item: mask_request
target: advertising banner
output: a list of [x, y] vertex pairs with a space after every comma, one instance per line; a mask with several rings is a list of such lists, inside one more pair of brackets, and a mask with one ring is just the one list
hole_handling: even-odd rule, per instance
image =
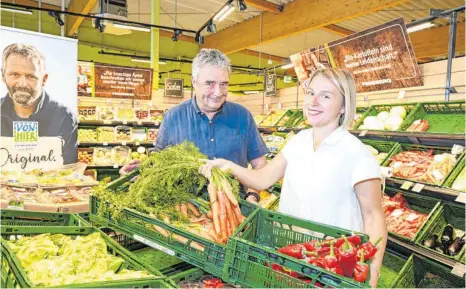
[[272, 96], [276, 96], [276, 88], [277, 90], [276, 81], [277, 81], [276, 76], [275, 74], [268, 74], [266, 75], [265, 76], [265, 84], [264, 82], [265, 90], [265, 96], [268, 97]]
[[0, 63], [2, 70], [2, 83], [0, 88], [1, 118], [0, 169], [8, 171], [40, 169], [52, 169], [67, 164], [77, 162], [77, 95], [76, 91], [77, 83], [76, 73], [77, 61], [77, 40], [59, 37], [17, 29], [2, 27], [0, 31], [0, 49], [2, 56]]
[[403, 18], [398, 19], [340, 39], [290, 56], [299, 80], [302, 81], [308, 78], [314, 70], [324, 67], [331, 67], [349, 70], [352, 74], [355, 80], [357, 92], [365, 92], [403, 88], [424, 85]]
[[167, 97], [172, 97], [183, 98], [183, 87], [184, 81], [183, 79], [167, 78], [165, 79], [164, 96]]

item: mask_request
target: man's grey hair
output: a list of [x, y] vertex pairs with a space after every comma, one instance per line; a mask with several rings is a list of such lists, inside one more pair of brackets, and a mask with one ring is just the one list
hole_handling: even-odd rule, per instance
[[216, 49], [209, 49], [203, 48], [205, 49], [201, 49], [194, 59], [192, 65], [192, 76], [194, 80], [197, 80], [200, 70], [204, 65], [211, 65], [220, 68], [227, 68], [229, 75], [231, 71], [229, 58], [222, 52]]
[[37, 60], [37, 64], [40, 66], [40, 70], [42, 74], [45, 72], [45, 59], [42, 53], [37, 50], [34, 46], [25, 44], [18, 43], [14, 43], [9, 45], [4, 49], [2, 59], [2, 73], [5, 72], [7, 60], [9, 56], [13, 55], [17, 55], [22, 56], [33, 62]]

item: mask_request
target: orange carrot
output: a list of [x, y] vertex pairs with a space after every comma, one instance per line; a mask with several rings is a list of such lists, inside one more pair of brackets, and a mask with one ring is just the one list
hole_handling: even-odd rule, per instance
[[190, 217], [188, 215], [188, 208], [186, 204], [181, 204], [180, 209], [181, 209], [181, 213], [186, 217]]
[[238, 223], [238, 225], [242, 223], [244, 220], [245, 219], [241, 212], [240, 208], [238, 207], [240, 206], [234, 206], [233, 209], [236, 219]]
[[210, 209], [207, 214], [207, 217], [212, 220], [213, 219], [212, 212]]
[[230, 223], [232, 232], [234, 232], [236, 229], [238, 225], [235, 218], [232, 207], [231, 208], [231, 203], [227, 200], [226, 204], [227, 216], [228, 219]]
[[196, 206], [190, 202], [189, 201], [187, 205], [189, 210], [193, 213], [195, 217], [199, 217], [200, 213]]
[[238, 202], [232, 191], [232, 188], [230, 184], [227, 180], [228, 179], [223, 178], [221, 181], [221, 185], [224, 192], [226, 196], [234, 206], [238, 206]]
[[231, 226], [232, 226], [230, 220], [227, 219], [226, 226], [227, 224], [227, 232], [228, 236], [231, 236], [232, 235], [232, 231]]
[[210, 182], [208, 186], [208, 190], [210, 201], [214, 226], [217, 235], [218, 237], [221, 233], [220, 223], [219, 212], [219, 204], [217, 196], [217, 189], [214, 183]]
[[218, 191], [218, 196], [220, 212], [219, 214], [220, 218], [220, 225], [221, 231], [222, 241], [226, 241], [228, 237], [227, 230], [227, 225], [226, 206], [226, 201], [224, 193], [222, 191]]

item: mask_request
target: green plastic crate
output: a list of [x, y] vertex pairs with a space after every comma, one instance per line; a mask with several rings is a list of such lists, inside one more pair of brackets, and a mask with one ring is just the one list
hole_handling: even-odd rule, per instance
[[296, 109], [288, 109], [290, 110], [286, 110], [286, 112], [275, 122], [273, 126], [276, 127], [286, 127], [286, 123], [290, 120], [292, 120], [297, 111]]
[[452, 274], [451, 269], [420, 256], [414, 253], [408, 260], [393, 285], [393, 288], [465, 288], [465, 279]]
[[[433, 150], [434, 155], [438, 154], [449, 153], [451, 154], [451, 148], [434, 146], [427, 146], [411, 144], [404, 143], [400, 143], [393, 151], [391, 155], [392, 157], [402, 152], [407, 151], [424, 151]], [[454, 172], [456, 167], [458, 163], [463, 157], [464, 153], [456, 156], [457, 161], [455, 165], [440, 185], [418, 181], [419, 180], [407, 179], [393, 176], [393, 178], [412, 181], [413, 182], [425, 184], [432, 186], [436, 186], [443, 187], [445, 183], [448, 179], [450, 175]], [[390, 165], [392, 161], [390, 157], [381, 165], [386, 167]]]
[[463, 154], [463, 157], [459, 160], [458, 161], [456, 166], [448, 177], [443, 184], [443, 187], [450, 188], [452, 188], [453, 185], [456, 180], [462, 171], [465, 167], [466, 158]]
[[460, 252], [456, 256], [452, 256], [441, 254], [434, 250], [423, 246], [423, 241], [427, 238], [434, 234], [440, 236], [443, 230], [444, 226], [448, 224], [452, 225], [456, 230], [457, 228], [456, 236], [460, 237], [464, 234], [465, 218], [465, 206], [460, 204], [450, 203], [446, 202], [440, 206], [430, 222], [426, 225], [420, 233], [416, 244], [430, 251], [450, 259], [465, 263], [464, 256], [465, 250], [464, 245]]
[[167, 268], [178, 264], [183, 263], [183, 261], [173, 256], [164, 253], [164, 252], [148, 247], [146, 247], [141, 249], [133, 251], [132, 252], [135, 256], [143, 262], [146, 266], [150, 266], [155, 269], [161, 271]]
[[398, 276], [398, 275], [407, 261], [407, 258], [392, 251], [388, 249], [386, 249], [383, 260], [379, 278], [377, 285], [377, 288], [392, 288], [393, 284]]
[[[263, 209], [259, 209], [249, 216], [246, 221], [238, 229], [235, 234], [229, 241], [228, 245], [229, 249], [225, 258], [225, 263], [223, 279], [231, 283], [254, 288], [310, 288], [315, 286], [317, 281], [326, 286], [351, 288], [352, 287], [368, 287], [368, 283], [360, 283], [348, 278], [333, 274], [323, 269], [280, 253], [276, 249], [290, 244], [306, 242], [316, 239], [321, 240], [328, 236], [339, 237], [343, 234], [351, 236], [351, 231], [311, 222]], [[304, 275], [313, 280], [310, 284], [298, 279], [273, 270], [271, 264], [278, 264]], [[305, 234], [294, 229], [299, 228], [312, 231]], [[368, 240], [368, 235], [361, 235], [363, 243]]]
[[400, 128], [401, 131], [406, 131], [413, 122], [420, 119], [429, 121], [429, 128], [425, 131], [429, 133], [459, 134], [464, 135], [465, 131], [465, 117], [466, 109], [465, 100], [460, 101], [442, 102], [428, 102], [422, 103], [405, 119]]
[[[225, 254], [227, 249], [226, 245], [219, 244], [193, 234], [187, 231], [172, 225], [153, 218], [143, 213], [130, 209], [123, 210], [121, 219], [117, 220], [113, 219], [109, 212], [103, 216], [98, 216], [98, 209], [100, 205], [105, 206], [109, 204], [103, 204], [95, 196], [91, 196], [91, 205], [90, 220], [103, 226], [108, 227], [125, 234], [143, 243], [177, 257], [216, 276], [221, 276], [223, 271]], [[171, 234], [175, 234], [188, 240], [185, 244], [179, 242], [172, 238], [166, 238], [151, 227], [153, 224], [166, 230]], [[243, 215], [247, 216], [257, 208], [246, 202], [241, 202], [241, 208]], [[192, 247], [190, 243], [197, 243], [204, 247], [203, 251]]]
[[387, 153], [387, 156], [381, 160], [379, 162], [380, 165], [384, 164], [388, 159], [389, 161], [399, 145], [397, 142], [384, 141], [372, 140], [362, 139], [364, 140], [361, 140], [364, 144], [369, 145], [376, 149], [380, 153]]
[[[133, 251], [148, 247], [145, 244], [141, 243], [126, 235], [116, 231], [110, 228], [101, 227], [99, 229], [108, 235], [126, 249], [130, 251]], [[99, 228], [98, 224], [91, 224], [94, 226]]]
[[173, 280], [171, 281], [176, 284], [179, 289], [179, 284], [184, 281], [193, 281], [198, 280], [203, 277], [206, 273], [200, 269], [196, 268], [192, 268], [190, 269], [185, 271], [168, 277], [169, 280]]
[[379, 112], [385, 111], [389, 112], [393, 107], [400, 106], [404, 107], [406, 109], [407, 115], [405, 118], [406, 119], [410, 117], [412, 112], [416, 110], [416, 108], [421, 104], [415, 103], [408, 103], [406, 104], [390, 104], [374, 105], [368, 108], [366, 112], [363, 115], [355, 124], [353, 128], [354, 129], [359, 129], [359, 128], [363, 123], [366, 117], [371, 116], [377, 116]]
[[284, 125], [285, 127], [290, 128], [291, 128], [297, 125], [303, 117], [303, 110], [301, 109], [297, 109], [293, 115], [290, 118]]
[[[415, 243], [419, 238], [421, 233], [425, 228], [432, 220], [435, 215], [441, 207], [441, 202], [435, 198], [427, 197], [411, 193], [400, 192], [408, 204], [410, 209], [427, 215], [427, 217], [423, 224], [421, 225], [413, 238], [409, 238], [395, 233], [389, 232], [389, 235], [393, 236], [397, 238], [411, 243]], [[386, 186], [385, 192], [388, 196], [392, 197], [396, 195], [400, 191], [387, 187]]]
[[107, 244], [108, 253], [123, 258], [125, 261], [120, 269], [143, 270], [152, 273], [155, 277], [115, 281], [107, 281], [77, 284], [69, 284], [65, 287], [72, 288], [76, 287], [87, 288], [145, 288], [149, 287], [156, 288], [174, 288], [164, 281], [165, 277], [159, 272], [145, 266], [133, 255], [119, 245], [105, 234], [97, 229], [92, 227], [66, 227], [62, 226], [40, 227], [16, 227], [2, 226], [1, 231], [2, 236], [1, 241], [2, 269], [1, 288], [29, 288], [34, 287], [24, 270], [15, 254], [11, 252], [5, 239], [17, 238], [20, 236], [28, 236], [46, 233], [71, 235], [75, 236], [84, 235], [88, 235], [99, 231]]
[[88, 226], [89, 224], [81, 217], [79, 215], [63, 213], [55, 213], [37, 212], [5, 209], [0, 211], [1, 223], [2, 226]]

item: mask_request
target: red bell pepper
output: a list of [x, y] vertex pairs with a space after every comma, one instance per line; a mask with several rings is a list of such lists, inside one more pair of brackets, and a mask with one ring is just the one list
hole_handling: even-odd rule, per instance
[[316, 240], [312, 240], [312, 241], [300, 244], [304, 246], [307, 251], [315, 251], [319, 246], [319, 242]]
[[340, 275], [343, 275], [343, 271], [339, 263], [338, 259], [335, 255], [334, 250], [334, 245], [332, 242], [330, 245], [330, 254], [324, 257], [324, 268], [329, 271]]
[[358, 248], [357, 257], [360, 257], [361, 254], [364, 254], [365, 261], [366, 261], [372, 258], [376, 254], [377, 250], [376, 246], [377, 246], [379, 242], [384, 238], [382, 237], [378, 238], [374, 244], [372, 244], [369, 240], [369, 242], [362, 245]]
[[[336, 248], [338, 248], [345, 243], [345, 239], [343, 238], [337, 238], [339, 239], [331, 240], [327, 240], [320, 243], [321, 246], [326, 247], [330, 246], [330, 242], [334, 242], [335, 249]], [[347, 237], [348, 241], [352, 243], [355, 247], [359, 246], [361, 244], [361, 240], [360, 235], [355, 235]]]
[[361, 252], [360, 255], [360, 261], [356, 263], [355, 267], [354, 268], [353, 277], [355, 281], [363, 283], [365, 282], [368, 276], [369, 272], [370, 269], [368, 264], [364, 263], [364, 252], [363, 250], [359, 250], [358, 253]]
[[345, 236], [341, 236], [345, 239], [345, 243], [339, 248], [339, 258], [340, 264], [343, 270], [344, 276], [348, 277], [352, 277], [353, 271], [355, 266], [357, 262], [356, 256], [357, 252], [353, 245], [349, 242]]
[[279, 249], [278, 248], [278, 252], [282, 253], [291, 257], [293, 257], [299, 259], [304, 259], [305, 255], [304, 254], [305, 248], [303, 245], [299, 244], [293, 244]]

